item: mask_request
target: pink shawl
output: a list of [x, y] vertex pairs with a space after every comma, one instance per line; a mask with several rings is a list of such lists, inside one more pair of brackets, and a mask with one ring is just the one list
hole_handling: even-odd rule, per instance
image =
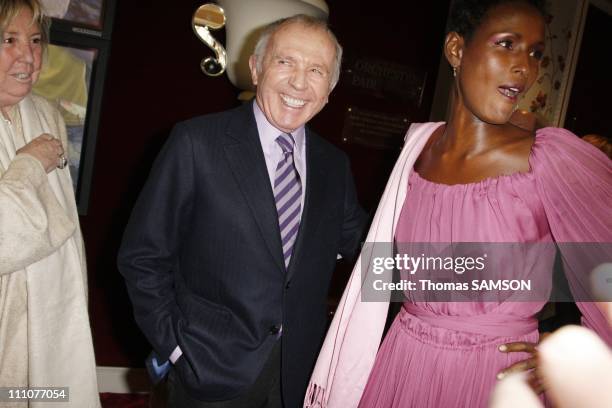
[[[325, 407], [356, 407], [360, 400], [379, 347], [387, 315], [388, 302], [361, 302], [362, 263], [371, 264], [372, 251], [366, 248], [362, 252], [355, 266], [340, 302], [318, 358], [305, 398], [304, 407], [312, 408]], [[411, 125], [406, 137], [405, 144], [392, 172], [371, 225], [365, 242], [393, 242], [395, 229], [407, 192], [407, 181], [413, 166], [429, 137], [443, 122]], [[376, 255], [381, 256], [379, 247]]]

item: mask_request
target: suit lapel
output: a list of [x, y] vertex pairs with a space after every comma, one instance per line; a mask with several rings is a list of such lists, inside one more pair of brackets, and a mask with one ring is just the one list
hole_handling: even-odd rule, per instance
[[272, 257], [283, 274], [285, 269], [275, 204], [263, 153], [259, 139], [251, 103], [246, 103], [243, 107], [237, 110], [235, 116], [231, 121], [225, 136], [224, 147], [225, 156], [239, 186], [259, 228], [263, 239]]
[[291, 263], [287, 275], [286, 280], [290, 280], [295, 272], [296, 266], [300, 264], [301, 258], [305, 255], [307, 247], [308, 237], [313, 235], [318, 227], [318, 223], [321, 219], [317, 215], [325, 205], [325, 162], [322, 151], [315, 138], [311, 137], [311, 131], [306, 127], [306, 151], [307, 185], [305, 191], [304, 209], [301, 216], [299, 233], [294, 246]]

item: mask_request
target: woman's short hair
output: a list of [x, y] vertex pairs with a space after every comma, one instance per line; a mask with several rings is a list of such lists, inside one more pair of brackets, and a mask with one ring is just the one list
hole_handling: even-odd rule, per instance
[[49, 42], [49, 18], [44, 15], [44, 10], [39, 0], [0, 0], [0, 39], [3, 39], [4, 32], [13, 19], [19, 14], [20, 10], [26, 7], [32, 12], [33, 18], [32, 22], [37, 24], [41, 31], [42, 39], [42, 43], [45, 47]]
[[448, 23], [447, 32], [456, 32], [462, 36], [466, 41], [469, 41], [487, 13], [490, 9], [501, 4], [510, 3], [526, 3], [536, 8], [543, 16], [546, 15], [545, 4], [545, 0], [455, 0], [452, 5]]
[[330, 80], [330, 90], [334, 88], [338, 81], [340, 73], [343, 50], [336, 37], [325, 21], [308, 15], [301, 14], [277, 20], [265, 27], [258, 40], [255, 46], [253, 54], [256, 58], [256, 69], [259, 74], [262, 70], [263, 59], [267, 50], [268, 44], [271, 37], [282, 27], [293, 24], [300, 24], [305, 27], [323, 30], [331, 39], [336, 49], [335, 62]]

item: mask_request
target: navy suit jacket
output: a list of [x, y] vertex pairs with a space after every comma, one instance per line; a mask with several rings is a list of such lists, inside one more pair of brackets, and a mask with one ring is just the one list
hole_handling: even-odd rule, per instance
[[282, 328], [282, 384], [286, 407], [300, 407], [326, 328], [326, 298], [338, 253], [351, 260], [357, 252], [366, 217], [357, 201], [348, 159], [344, 153], [306, 128], [307, 186], [300, 227], [289, 269], [285, 270], [275, 204], [251, 103], [235, 109], [200, 117], [177, 124], [155, 163], [133, 211], [124, 236], [118, 259], [133, 304], [136, 321], [163, 362], [178, 344], [184, 352], [175, 365], [178, 376], [190, 394], [204, 401], [231, 399], [246, 391], [260, 372]]

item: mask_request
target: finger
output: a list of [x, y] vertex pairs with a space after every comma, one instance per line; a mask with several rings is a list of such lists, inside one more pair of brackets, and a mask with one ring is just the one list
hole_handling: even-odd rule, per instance
[[52, 143], [52, 147], [56, 154], [59, 156], [62, 154], [63, 154], [64, 150], [62, 144], [56, 139], [54, 139]]
[[535, 353], [536, 349], [536, 344], [528, 342], [512, 342], [503, 344], [498, 347], [499, 351], [504, 352], [522, 352]]
[[544, 392], [545, 391], [545, 387], [542, 381], [535, 376], [531, 376], [527, 378], [527, 382], [534, 392], [538, 395]]
[[518, 362], [506, 368], [497, 374], [497, 379], [501, 379], [511, 373], [520, 372], [529, 370], [533, 369], [537, 367], [537, 362], [536, 358], [529, 358], [529, 359]]
[[533, 374], [535, 379], [540, 382], [542, 382], [544, 378], [540, 369], [539, 368], [539, 364], [538, 362], [538, 367], [535, 367], [537, 368], [533, 370]]
[[540, 382], [534, 387], [532, 387], [532, 388], [537, 395], [539, 395], [543, 393], [546, 389], [542, 383]]
[[544, 374], [542, 370], [542, 361], [541, 357], [538, 353], [537, 355], [535, 355], [537, 367], [533, 370], [533, 374], [536, 379], [541, 382], [545, 381], [544, 380]]

